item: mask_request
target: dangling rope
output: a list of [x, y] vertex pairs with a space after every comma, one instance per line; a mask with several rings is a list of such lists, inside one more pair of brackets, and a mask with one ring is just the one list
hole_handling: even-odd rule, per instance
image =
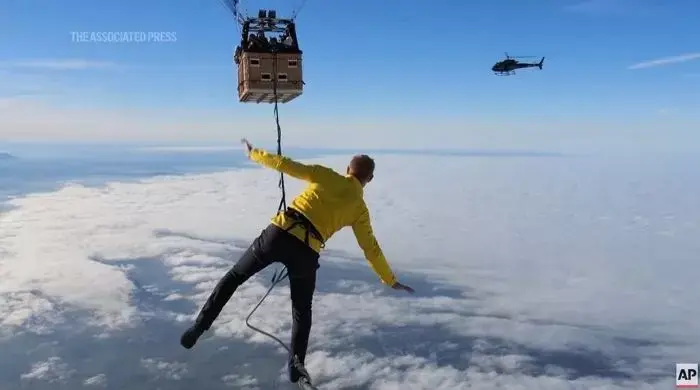
[[[279, 119], [278, 98], [278, 94], [277, 87], [278, 89], [277, 70], [277, 52], [273, 50], [273, 88], [274, 108], [274, 112], [277, 134], [277, 152], [278, 156], [282, 156], [281, 133], [281, 128]], [[286, 211], [286, 196], [284, 179], [284, 175], [281, 171], [278, 185], [281, 190], [281, 198], [277, 213]]]
[[[249, 320], [257, 309], [264, 301], [271, 292], [273, 288], [288, 276], [287, 268], [283, 266], [283, 271], [275, 271], [271, 282], [272, 284], [269, 288], [266, 293], [259, 301], [246, 318], [246, 325], [253, 330], [269, 337], [276, 341], [281, 345], [291, 354], [291, 349], [277, 337], [250, 324]], [[277, 53], [273, 50], [273, 75], [272, 80], [273, 84], [274, 114], [277, 132], [277, 155], [282, 156], [281, 138], [281, 128], [279, 120], [277, 81]], [[286, 211], [286, 194], [284, 180], [284, 175], [281, 171], [278, 185], [281, 190], [281, 199], [278, 208], [278, 213]]]
[[[281, 345], [288, 353], [291, 358], [292, 351], [284, 342], [274, 335], [250, 324], [249, 320], [255, 312], [261, 305], [269, 295], [276, 285], [288, 277], [288, 271], [284, 265], [282, 271], [275, 271], [270, 286], [267, 291], [248, 315], [245, 322], [247, 326], [251, 329], [272, 339]], [[277, 152], [278, 156], [282, 156], [281, 136], [281, 128], [279, 119], [278, 98], [277, 63], [277, 51], [272, 51], [273, 69], [273, 75], [272, 79], [273, 87], [274, 109], [274, 114], [277, 132]], [[281, 199], [278, 208], [278, 213], [285, 212], [287, 208], [286, 201], [286, 195], [284, 179], [284, 175], [281, 171], [278, 185], [281, 191]], [[307, 380], [300, 379], [298, 385], [304, 389], [316, 390]]]
[[265, 294], [259, 301], [249, 314], [246, 319], [246, 325], [253, 330], [266, 336], [267, 336], [275, 341], [288, 351], [291, 356], [291, 350], [285, 343], [275, 336], [269, 333], [250, 324], [249, 320], [258, 308], [264, 301], [271, 292], [276, 285], [287, 277], [287, 273], [286, 268], [284, 272], [275, 271], [272, 280], [272, 284], [269, 288]]

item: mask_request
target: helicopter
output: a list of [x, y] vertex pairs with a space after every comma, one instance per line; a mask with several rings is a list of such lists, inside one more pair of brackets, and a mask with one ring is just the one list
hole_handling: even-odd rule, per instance
[[511, 57], [505, 52], [506, 59], [498, 62], [492, 66], [491, 70], [497, 75], [503, 76], [514, 75], [516, 69], [528, 68], [533, 67], [538, 67], [541, 71], [545, 57], [541, 58], [540, 62], [536, 63], [521, 63], [513, 58], [534, 58], [530, 56], [528, 57]]

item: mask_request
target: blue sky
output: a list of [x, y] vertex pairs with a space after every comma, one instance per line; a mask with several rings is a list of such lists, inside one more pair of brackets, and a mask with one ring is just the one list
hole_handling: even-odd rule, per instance
[[[282, 15], [304, 3], [297, 21], [300, 43], [305, 53], [305, 95], [284, 107], [283, 113], [291, 121], [314, 122], [318, 127], [333, 120], [365, 127], [393, 126], [404, 130], [412, 124], [437, 122], [442, 131], [456, 133], [467, 123], [495, 129], [519, 127], [558, 128], [578, 123], [583, 127], [657, 126], [688, 129], [698, 126], [700, 114], [700, 27], [697, 23], [700, 2], [693, 0], [655, 1], [649, 0], [613, 0], [447, 1], [417, 2], [396, 1], [243, 0], [243, 5], [251, 12], [258, 8], [277, 8]], [[85, 110], [128, 112], [132, 121], [154, 122], [170, 116], [237, 118], [256, 124], [271, 118], [271, 107], [237, 103], [232, 53], [240, 37], [229, 11], [217, 0], [196, 1], [134, 0], [103, 2], [84, 0], [0, 0], [4, 11], [0, 17], [0, 99], [36, 97], [55, 114], [65, 108], [75, 115]], [[75, 43], [70, 36], [73, 31], [118, 31], [175, 32], [177, 40], [170, 43]], [[511, 55], [546, 56], [544, 70], [526, 69], [511, 77], [494, 77], [489, 68], [507, 52]], [[629, 69], [636, 64], [671, 58], [636, 69]], [[51, 132], [69, 131], [72, 124]]]

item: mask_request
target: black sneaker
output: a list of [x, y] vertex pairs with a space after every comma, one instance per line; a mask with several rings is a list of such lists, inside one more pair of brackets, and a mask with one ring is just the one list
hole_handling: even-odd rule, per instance
[[203, 333], [203, 331], [199, 329], [194, 326], [192, 326], [185, 331], [181, 336], [180, 343], [184, 348], [189, 349], [193, 347], [196, 343], [198, 339]]
[[307, 383], [311, 384], [310, 376], [303, 364], [299, 360], [296, 355], [289, 361], [288, 365], [289, 377], [291, 383], [296, 383], [303, 378]]

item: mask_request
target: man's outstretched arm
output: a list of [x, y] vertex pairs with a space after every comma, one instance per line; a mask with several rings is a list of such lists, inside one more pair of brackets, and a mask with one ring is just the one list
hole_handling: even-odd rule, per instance
[[287, 157], [269, 153], [262, 149], [255, 148], [251, 146], [249, 150], [249, 158], [253, 161], [264, 166], [281, 172], [293, 177], [310, 182], [322, 182], [327, 175], [326, 168], [319, 165], [307, 165], [293, 160]]
[[356, 222], [352, 226], [353, 231], [359, 245], [363, 251], [368, 262], [373, 270], [379, 277], [382, 282], [387, 285], [393, 287], [397, 282], [396, 278], [391, 269], [374, 235], [371, 224], [369, 212], [366, 208]]

